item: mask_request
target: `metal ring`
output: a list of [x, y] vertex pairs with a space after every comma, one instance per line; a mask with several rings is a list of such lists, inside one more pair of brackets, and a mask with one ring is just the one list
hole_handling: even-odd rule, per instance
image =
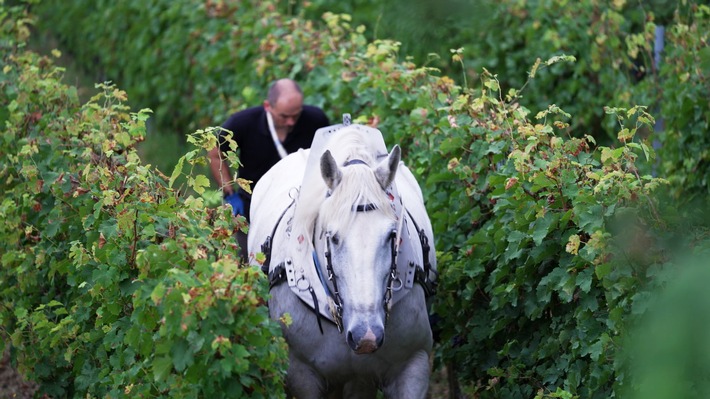
[[[399, 291], [402, 289], [403, 285], [402, 280], [398, 277], [394, 279], [393, 279], [391, 284], [393, 292], [394, 291]], [[397, 283], [399, 284], [394, 284]]]
[[301, 291], [305, 291], [309, 290], [311, 286], [308, 280], [302, 275], [301, 276], [296, 282], [296, 288], [300, 290]]

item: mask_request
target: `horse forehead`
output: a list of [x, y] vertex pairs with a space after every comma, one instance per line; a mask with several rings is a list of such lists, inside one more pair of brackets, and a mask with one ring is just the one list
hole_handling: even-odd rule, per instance
[[396, 229], [396, 222], [380, 215], [373, 218], [363, 218], [354, 223], [350, 228], [341, 234], [343, 242], [347, 248], [351, 257], [381, 256], [381, 251], [389, 251], [389, 246], [387, 245], [388, 239]]
[[389, 234], [395, 223], [386, 213], [379, 209], [358, 211], [350, 227], [349, 231], [353, 233], [361, 233], [360, 236], [365, 240], [373, 236], [378, 237], [384, 235]]

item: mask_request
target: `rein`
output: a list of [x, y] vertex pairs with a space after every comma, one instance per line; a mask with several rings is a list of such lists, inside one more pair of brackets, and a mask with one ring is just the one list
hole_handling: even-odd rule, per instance
[[427, 297], [435, 295], [436, 289], [436, 283], [429, 278], [429, 273], [434, 272], [438, 277], [438, 272], [431, 267], [431, 263], [429, 259], [429, 253], [431, 249], [429, 243], [429, 241], [424, 230], [420, 228], [407, 208], [407, 213], [413, 224], [416, 231], [417, 231], [422, 249], [423, 261], [423, 269], [416, 269], [415, 276], [415, 281], [419, 282], [424, 289]]
[[[271, 260], [271, 256], [272, 242], [277, 229], [286, 213], [295, 203], [295, 199], [293, 199], [287, 208], [286, 207], [278, 219], [272, 231], [271, 235], [267, 236], [264, 242], [261, 246], [261, 251], [266, 255], [266, 259], [264, 263], [261, 267], [263, 272], [268, 275], [270, 283], [271, 288], [277, 280], [281, 277], [285, 278], [285, 267], [281, 264], [275, 267], [271, 274], [269, 271]], [[278, 276], [277, 274], [283, 274], [282, 276]]]
[[339, 332], [342, 332], [342, 316], [343, 312], [342, 299], [340, 295], [334, 273], [331, 253], [330, 246], [330, 235], [326, 232], [326, 250], [325, 254], [326, 260], [326, 266], [328, 274], [328, 279], [333, 286], [333, 293], [332, 297], [335, 305], [335, 310], [334, 319]]

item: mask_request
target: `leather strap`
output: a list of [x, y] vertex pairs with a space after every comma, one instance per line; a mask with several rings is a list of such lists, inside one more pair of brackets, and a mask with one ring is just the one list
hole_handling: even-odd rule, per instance
[[269, 111], [266, 111], [267, 123], [275, 146], [281, 158], [285, 158], [288, 154], [281, 142], [278, 138], [275, 128], [272, 116]]

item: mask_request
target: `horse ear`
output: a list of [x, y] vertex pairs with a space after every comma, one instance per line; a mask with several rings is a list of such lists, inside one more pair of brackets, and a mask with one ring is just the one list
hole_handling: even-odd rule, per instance
[[401, 157], [401, 150], [399, 146], [395, 145], [386, 160], [384, 160], [380, 163], [375, 171], [375, 176], [383, 189], [387, 189], [394, 180]]
[[342, 178], [342, 173], [338, 167], [336, 162], [329, 150], [326, 150], [321, 157], [320, 162], [321, 174], [326, 184], [331, 191], [341, 182]]

